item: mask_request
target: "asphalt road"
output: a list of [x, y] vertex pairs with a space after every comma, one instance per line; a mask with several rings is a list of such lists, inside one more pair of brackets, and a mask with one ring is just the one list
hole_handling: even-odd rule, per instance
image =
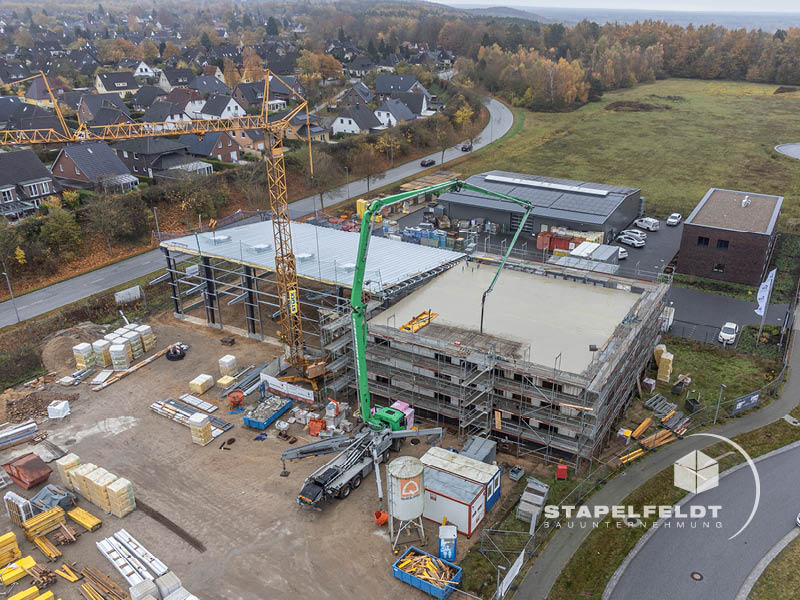
[[[704, 436], [695, 436], [686, 438], [665, 446], [642, 460], [633, 464], [590, 497], [584, 502], [589, 507], [621, 504], [624, 499], [645, 482], [692, 450], [700, 450], [718, 441]], [[536, 559], [521, 583], [514, 597], [523, 600], [545, 600], [559, 575], [591, 531], [591, 528], [562, 528], [552, 538]], [[790, 361], [790, 376], [783, 388], [781, 395], [764, 408], [738, 419], [734, 419], [722, 425], [708, 429], [707, 431], [730, 438], [763, 426], [783, 417], [798, 404], [800, 397], [800, 343], [796, 334]], [[653, 566], [653, 570], [670, 567], [668, 563]], [[638, 598], [649, 598], [647, 594], [641, 593]], [[688, 598], [704, 598], [702, 594]], [[795, 317], [795, 333], [797, 333], [797, 321]]]
[[[651, 535], [639, 549], [619, 578], [611, 581], [617, 585], [606, 591], [607, 597], [616, 600], [667, 600], [687, 598], [702, 598], [706, 600], [733, 600], [750, 573], [775, 544], [794, 528], [800, 494], [800, 478], [795, 477], [800, 451], [799, 446], [756, 462], [761, 489], [759, 507], [748, 527], [733, 540], [729, 540], [747, 520], [755, 501], [755, 485], [752, 470], [746, 467], [738, 469], [721, 478], [718, 487], [692, 497], [683, 507], [688, 511], [690, 506], [720, 506], [719, 519], [698, 519], [697, 528], [676, 528], [677, 519], [669, 519]], [[701, 529], [703, 520], [711, 523], [711, 529]], [[694, 572], [703, 576], [699, 581], [692, 578]]]
[[[640, 249], [615, 242], [612, 244], [624, 248], [628, 251], [628, 257], [620, 262], [621, 267], [646, 273], [661, 273], [677, 253], [680, 246], [683, 224], [675, 227], [667, 226], [662, 219], [660, 230], [653, 232], [646, 231], [647, 235], [645, 246]], [[637, 228], [632, 223], [628, 228]]]
[[[20, 320], [26, 320], [150, 274], [164, 266], [162, 254], [158, 249], [145, 253], [21, 296], [17, 297], [16, 304]], [[473, 151], [477, 150], [506, 134], [513, 124], [513, 114], [506, 106], [494, 99], [487, 98], [483, 101], [489, 110], [490, 121], [475, 141]], [[378, 177], [371, 177], [370, 189], [392, 183], [426, 170], [418, 164], [422, 158], [392, 168]], [[324, 203], [329, 204], [367, 193], [367, 180], [359, 179], [333, 190], [324, 196]], [[319, 197], [315, 195], [293, 202], [290, 206], [290, 217], [295, 219], [313, 212], [319, 205]], [[0, 303], [0, 329], [18, 321], [11, 300]], [[464, 155], [459, 144], [445, 151], [445, 162]], [[441, 161], [441, 151], [423, 158], [433, 158], [438, 166]]]

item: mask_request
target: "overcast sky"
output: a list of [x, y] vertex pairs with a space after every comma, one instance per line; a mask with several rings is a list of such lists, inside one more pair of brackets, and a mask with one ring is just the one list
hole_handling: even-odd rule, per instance
[[441, 3], [448, 4], [486, 6], [507, 6], [529, 9], [535, 11], [535, 6], [566, 8], [587, 8], [600, 9], [605, 8], [651, 10], [730, 12], [734, 11], [747, 12], [800, 12], [800, 6], [796, 0], [762, 0], [755, 5], [752, 0], [703, 0], [696, 2], [681, 0], [672, 0], [668, 2], [664, 0], [535, 0], [531, 2], [524, 2], [512, 0], [497, 0], [493, 2], [470, 0], [453, 0], [449, 2], [441, 0], [432, 0]]

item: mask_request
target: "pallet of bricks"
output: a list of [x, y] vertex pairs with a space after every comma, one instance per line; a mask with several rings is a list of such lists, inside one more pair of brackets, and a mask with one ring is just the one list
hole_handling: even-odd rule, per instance
[[70, 453], [56, 461], [56, 468], [65, 486], [77, 492], [104, 511], [120, 518], [124, 517], [135, 509], [135, 498], [131, 482], [112, 473], [92, 463], [81, 464], [80, 459], [76, 454]]

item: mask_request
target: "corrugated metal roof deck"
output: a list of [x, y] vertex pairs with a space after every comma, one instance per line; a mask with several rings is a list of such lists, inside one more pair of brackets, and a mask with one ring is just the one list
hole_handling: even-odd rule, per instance
[[[291, 222], [293, 248], [297, 262], [298, 276], [351, 287], [358, 245], [359, 234], [303, 223]], [[268, 270], [275, 269], [272, 222], [268, 221], [226, 229], [215, 233], [209, 232], [162, 242], [161, 246], [181, 253], [215, 257]], [[461, 253], [373, 236], [370, 243], [364, 287], [373, 292], [380, 292], [420, 274], [461, 259], [466, 255]]]
[[450, 451], [439, 447], [433, 446], [420, 459], [423, 465], [458, 475], [473, 481], [485, 484], [491, 481], [497, 472], [498, 467], [494, 465], [489, 465], [480, 461]]

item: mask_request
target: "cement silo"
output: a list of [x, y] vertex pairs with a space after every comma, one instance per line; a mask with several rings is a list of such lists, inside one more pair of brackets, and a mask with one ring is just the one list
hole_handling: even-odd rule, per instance
[[407, 456], [401, 456], [390, 462], [386, 468], [388, 493], [390, 535], [393, 548], [398, 544], [401, 533], [414, 529], [418, 530], [421, 540], [424, 541], [424, 530], [422, 522], [422, 516], [424, 508], [424, 466], [418, 458]]

